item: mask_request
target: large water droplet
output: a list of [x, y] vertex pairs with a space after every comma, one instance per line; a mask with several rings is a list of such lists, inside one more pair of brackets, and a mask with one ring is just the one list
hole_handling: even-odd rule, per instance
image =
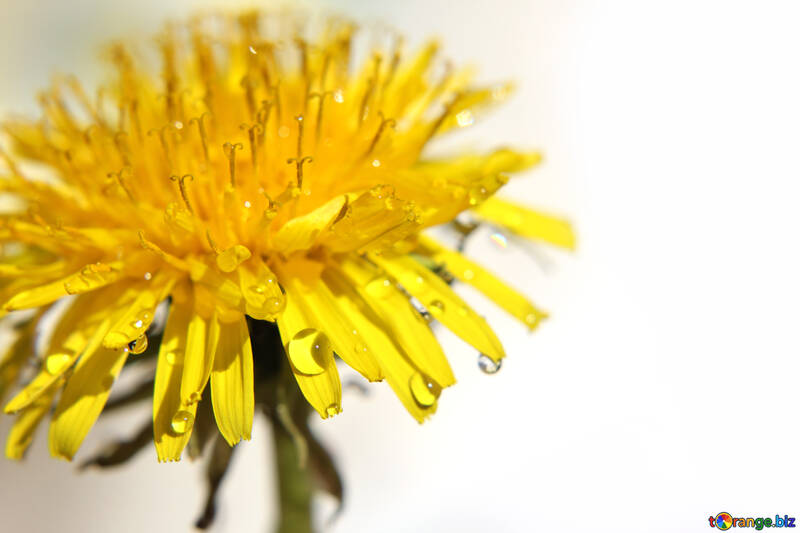
[[334, 404], [331, 405], [326, 408], [326, 412], [328, 417], [332, 417], [339, 413], [340, 409], [338, 405]]
[[478, 366], [481, 371], [486, 374], [493, 374], [499, 371], [502, 365], [502, 360], [499, 360], [496, 362], [487, 355], [481, 353], [478, 358]]
[[430, 407], [435, 404], [438, 395], [439, 389], [434, 383], [427, 379], [421, 373], [415, 373], [410, 379], [409, 384], [412, 395], [417, 403], [423, 407]]
[[309, 328], [300, 331], [294, 335], [287, 347], [287, 354], [295, 369], [304, 374], [311, 375], [316, 375], [324, 372], [326, 363], [333, 353], [327, 336], [323, 332]]
[[184, 410], [180, 410], [172, 418], [170, 425], [173, 432], [178, 435], [183, 435], [190, 431], [193, 426], [194, 420], [194, 416], [191, 412]]
[[132, 354], [137, 355], [142, 353], [147, 350], [148, 346], [148, 339], [146, 334], [144, 334], [139, 337], [128, 344], [128, 348]]
[[369, 282], [365, 289], [368, 294], [374, 298], [385, 298], [389, 296], [393, 290], [393, 286], [389, 279], [385, 278], [379, 278]]
[[63, 372], [72, 359], [68, 354], [52, 354], [47, 357], [45, 361], [45, 368], [52, 376]]

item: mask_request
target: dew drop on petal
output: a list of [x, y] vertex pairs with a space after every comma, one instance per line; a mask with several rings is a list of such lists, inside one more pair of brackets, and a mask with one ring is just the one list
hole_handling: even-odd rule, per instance
[[165, 358], [166, 362], [170, 365], [174, 365], [176, 363], [177, 355], [175, 351], [170, 351], [166, 353]]
[[270, 313], [274, 315], [278, 314], [284, 310], [286, 306], [286, 299], [283, 297], [269, 297], [264, 302], [264, 308]]
[[191, 412], [184, 410], [179, 410], [172, 418], [170, 425], [173, 432], [178, 435], [183, 435], [192, 429], [194, 421], [194, 416]]
[[148, 339], [146, 334], [144, 334], [139, 337], [128, 344], [128, 348], [132, 354], [137, 355], [142, 353], [147, 350], [148, 346]]
[[489, 195], [487, 189], [483, 186], [478, 186], [473, 188], [469, 192], [469, 204], [473, 206], [478, 204], [484, 201]]
[[366, 292], [373, 298], [385, 298], [391, 295], [394, 288], [389, 279], [385, 278], [379, 278], [369, 282], [365, 288]]
[[152, 279], [152, 273], [150, 272], [145, 272], [144, 276], [144, 279], [148, 281]]
[[486, 355], [481, 353], [478, 358], [478, 366], [481, 371], [486, 374], [494, 374], [498, 372], [502, 366], [502, 359], [496, 362]]
[[52, 354], [47, 357], [45, 361], [45, 370], [52, 375], [58, 374], [64, 371], [71, 361], [71, 357], [66, 354]]
[[312, 328], [308, 328], [297, 332], [289, 342], [287, 346], [287, 354], [289, 359], [296, 370], [301, 373], [308, 375], [318, 375], [325, 371], [325, 365], [328, 358], [332, 357], [332, 349], [329, 341], [327, 337], [323, 332]]
[[338, 405], [334, 404], [331, 405], [326, 408], [326, 413], [328, 417], [332, 417], [339, 413], [340, 409]]
[[342, 89], [338, 89], [334, 92], [333, 97], [334, 101], [338, 103], [343, 103], [344, 101], [344, 95]]
[[443, 313], [445, 308], [444, 303], [439, 300], [434, 300], [429, 304], [428, 309], [434, 316], [439, 316]]
[[417, 403], [422, 407], [430, 407], [435, 404], [437, 396], [436, 394], [438, 388], [432, 382], [428, 380], [420, 373], [416, 373], [409, 379], [409, 385], [412, 395]]
[[372, 166], [378, 168], [381, 164], [380, 160], [376, 159], [375, 158], [372, 162]]

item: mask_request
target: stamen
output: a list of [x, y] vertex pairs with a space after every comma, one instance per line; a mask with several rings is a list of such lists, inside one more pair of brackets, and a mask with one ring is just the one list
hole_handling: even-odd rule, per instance
[[215, 255], [219, 255], [220, 251], [215, 242], [212, 238], [210, 232], [207, 228], [206, 232], [206, 236], [207, 240], [208, 243]]
[[291, 158], [287, 159], [287, 164], [295, 163], [296, 167], [297, 177], [297, 188], [302, 190], [303, 174], [303, 164], [313, 162], [313, 157], [309, 156], [305, 156], [301, 158]]
[[154, 133], [158, 135], [165, 157], [167, 163], [169, 168], [172, 170], [173, 166], [168, 143], [165, 132], [169, 128], [173, 125], [169, 124], [164, 126], [159, 129], [152, 129], [148, 131], [148, 136], [152, 136]]
[[243, 149], [243, 144], [239, 143], [232, 144], [229, 142], [223, 143], [223, 150], [225, 154], [229, 161], [229, 165], [230, 181], [231, 187], [235, 188], [236, 184], [235, 179], [235, 158], [236, 150], [240, 150]]
[[179, 186], [180, 193], [183, 199], [188, 211], [193, 214], [195, 213], [189, 200], [188, 195], [186, 188], [185, 181], [189, 177], [191, 181], [195, 181], [193, 175], [189, 174], [186, 174], [180, 177], [176, 175], [169, 176], [171, 181], [177, 181]]
[[324, 91], [322, 92], [313, 92], [308, 95], [308, 99], [315, 98], [319, 99], [318, 105], [317, 120], [315, 130], [315, 144], [319, 144], [321, 134], [322, 120], [323, 114], [325, 97], [333, 95], [333, 91]]
[[255, 100], [254, 89], [256, 86], [256, 81], [246, 74], [247, 75], [243, 76], [240, 82], [240, 86], [245, 90], [245, 97], [250, 117], [253, 117], [255, 113]]
[[114, 179], [121, 189], [125, 192], [128, 197], [132, 202], [136, 203], [136, 201], [127, 185], [126, 184], [123, 178], [123, 172], [129, 175], [132, 171], [131, 167], [126, 166], [117, 172], [109, 172], [107, 175], [108, 178]]
[[454, 107], [462, 97], [462, 93], [456, 93], [447, 105], [441, 114], [434, 123], [431, 129], [426, 138], [425, 143], [426, 143], [432, 138], [433, 138], [443, 123], [450, 115]]
[[304, 119], [303, 115], [299, 115], [294, 118], [298, 123], [298, 131], [296, 159], [300, 159], [302, 156], [302, 148], [304, 125]]
[[258, 140], [256, 137], [257, 133], [259, 135], [263, 134], [263, 127], [257, 123], [249, 126], [246, 124], [241, 124], [240, 129], [248, 131], [251, 155], [251, 161], [253, 169], [253, 173], [257, 174], [258, 170], [257, 149], [257, 144]]
[[363, 123], [367, 116], [369, 109], [369, 101], [372, 97], [375, 91], [380, 75], [380, 66], [382, 59], [380, 54], [376, 53], [374, 57], [374, 70], [373, 75], [368, 82], [368, 86], [361, 103], [359, 117], [359, 122]]
[[127, 132], [123, 131], [118, 131], [114, 136], [114, 143], [116, 147], [122, 161], [125, 166], [130, 166], [130, 160], [128, 155], [128, 151], [125, 147], [123, 142], [123, 138], [128, 136]]
[[365, 158], [371, 154], [377, 145], [380, 139], [382, 134], [387, 126], [391, 127], [393, 130], [396, 126], [396, 120], [392, 118], [385, 119], [383, 114], [380, 110], [378, 113], [381, 120], [379, 127], [371, 143], [364, 156]]
[[199, 118], [195, 117], [195, 118], [190, 119], [189, 124], [196, 123], [198, 127], [198, 131], [201, 141], [205, 162], [208, 163], [209, 161], [209, 157], [207, 141], [207, 137], [204, 120], [206, 116], [211, 114], [208, 112], [204, 112]]

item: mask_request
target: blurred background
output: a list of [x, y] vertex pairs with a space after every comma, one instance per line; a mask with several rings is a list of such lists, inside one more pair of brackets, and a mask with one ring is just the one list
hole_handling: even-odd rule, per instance
[[[800, 80], [798, 65], [800, 4], [794, 1], [494, 0], [376, 2], [367, 0], [312, 2], [369, 23], [395, 27], [417, 45], [428, 35], [440, 36], [450, 59], [479, 66], [481, 81], [516, 80], [519, 89], [509, 103], [462, 134], [463, 145], [487, 149], [506, 144], [543, 149], [545, 164], [508, 185], [507, 194], [575, 220], [580, 250], [571, 256], [540, 248], [494, 245], [485, 231], [470, 240], [467, 253], [492, 266], [549, 311], [553, 317], [532, 335], [471, 293], [463, 293], [486, 313], [510, 354], [498, 375], [479, 372], [474, 351], [449, 335], [441, 338], [460, 384], [444, 392], [436, 417], [419, 427], [384, 385], [372, 385], [366, 397], [348, 387], [341, 416], [314, 426], [337, 459], [346, 483], [345, 509], [331, 525], [325, 525], [336, 505], [322, 496], [316, 504], [321, 532], [355, 532], [708, 531], [708, 516], [725, 511], [737, 516], [800, 515], [797, 408], [800, 404], [799, 278]], [[83, 471], [48, 457], [45, 431], [41, 431], [24, 464], [0, 460], [0, 530], [33, 532], [190, 531], [204, 499], [201, 463], [158, 464], [151, 447], [116, 472]], [[48, 83], [52, 71], [72, 72], [91, 82], [100, 79], [99, 44], [120, 34], [149, 36], [162, 21], [214, 3], [183, 0], [140, 0], [136, 2], [0, 0], [0, 111], [35, 111], [35, 91]], [[257, 419], [253, 440], [242, 444], [220, 494], [215, 532], [268, 532], [275, 509], [271, 442], [265, 421]], [[75, 462], [88, 458], [105, 441], [129, 435], [150, 415], [146, 408], [94, 427]], [[5, 437], [11, 418], [3, 416], [0, 431]]]

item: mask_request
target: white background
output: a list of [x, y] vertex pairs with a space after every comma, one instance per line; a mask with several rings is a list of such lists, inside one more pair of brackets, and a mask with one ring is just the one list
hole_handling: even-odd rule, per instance
[[[511, 193], [529, 203], [569, 215], [575, 221], [581, 245], [573, 257], [544, 250], [545, 257], [493, 247], [484, 232], [467, 251], [496, 268], [552, 313], [552, 319], [532, 336], [476, 298], [510, 353], [500, 374], [486, 377], [476, 369], [474, 351], [450, 337], [442, 337], [460, 383], [444, 393], [438, 414], [422, 427], [408, 417], [386, 387], [374, 385], [368, 398], [346, 392], [343, 414], [316, 427], [337, 456], [347, 484], [347, 507], [328, 532], [350, 532], [709, 531], [708, 516], [724, 510], [738, 516], [800, 515], [798, 406], [800, 265], [798, 258], [800, 148], [800, 5], [794, 1], [504, 1], [330, 1], [326, 4], [366, 20], [384, 21], [406, 33], [414, 44], [430, 33], [442, 36], [448, 56], [480, 65], [483, 81], [515, 79], [520, 87], [512, 102], [464, 135], [464, 143], [488, 149], [502, 143], [542, 148], [548, 155], [544, 166], [509, 185]], [[48, 458], [44, 431], [23, 465], [0, 461], [0, 517], [3, 531], [116, 532], [189, 531], [203, 498], [200, 464], [158, 465], [150, 449], [120, 472], [75, 474], [75, 467]], [[97, 44], [120, 33], [150, 33], [161, 19], [184, 12], [191, 2], [142, 0], [116, 5], [98, 0], [1, 2], [0, 7], [0, 105], [3, 111], [33, 108], [34, 89], [45, 85], [53, 68], [95, 77]], [[267, 428], [259, 419], [253, 441], [243, 444], [222, 492], [217, 532], [267, 531], [274, 508]], [[94, 429], [80, 455], [85, 459], [103, 440], [131, 433], [147, 411], [129, 413], [129, 425], [103, 423]], [[333, 507], [323, 499], [319, 504], [321, 523]]]

